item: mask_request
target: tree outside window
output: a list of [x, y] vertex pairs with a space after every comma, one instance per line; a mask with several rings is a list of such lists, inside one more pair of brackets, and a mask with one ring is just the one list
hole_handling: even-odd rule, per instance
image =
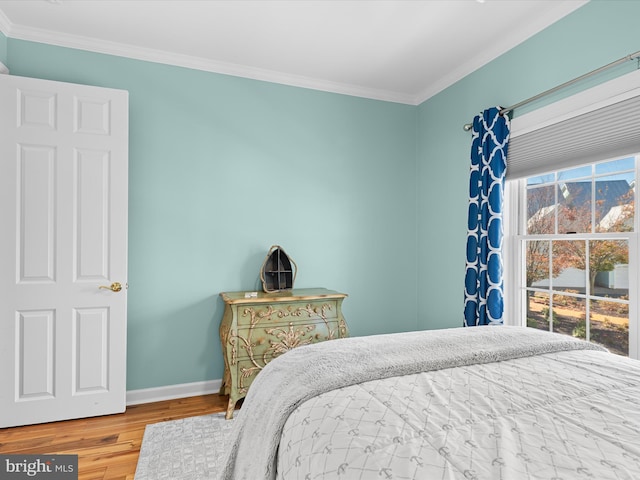
[[617, 353], [628, 355], [629, 301], [628, 273], [629, 253], [629, 235], [634, 231], [635, 201], [635, 157], [606, 162], [548, 174], [527, 179], [526, 203], [527, 207], [526, 235], [524, 240], [527, 324], [531, 327], [560, 332], [600, 343]]

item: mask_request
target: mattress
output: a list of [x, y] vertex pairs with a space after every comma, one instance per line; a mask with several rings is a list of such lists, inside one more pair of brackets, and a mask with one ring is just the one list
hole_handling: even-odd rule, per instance
[[299, 405], [284, 424], [277, 457], [277, 478], [283, 480], [320, 479], [482, 479], [492, 480], [551, 479], [640, 479], [640, 362], [600, 351], [578, 350], [538, 355], [485, 364], [471, 365], [374, 380], [325, 392]]

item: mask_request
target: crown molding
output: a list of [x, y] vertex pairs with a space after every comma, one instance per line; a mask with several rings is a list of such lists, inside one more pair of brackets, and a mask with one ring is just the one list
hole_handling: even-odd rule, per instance
[[589, 0], [576, 0], [578, 1], [558, 2], [556, 8], [548, 10], [545, 15], [529, 23], [518, 32], [514, 32], [510, 37], [506, 37], [502, 39], [501, 43], [487, 49], [470, 61], [463, 64], [449, 74], [422, 91], [416, 98], [416, 104], [420, 104], [444, 90], [480, 68], [494, 60], [505, 53], [574, 11], [587, 4]]
[[[391, 91], [364, 88], [360, 86], [301, 76], [236, 64], [216, 61], [199, 57], [178, 54], [164, 51], [86, 37], [66, 34], [37, 28], [14, 25], [9, 28], [11, 38], [110, 55], [210, 72], [291, 86], [396, 103], [416, 105], [416, 97], [412, 95]], [[2, 20], [0, 17], [0, 29]]]
[[12, 23], [3, 11], [0, 8], [0, 32], [1, 32], [7, 37], [9, 37], [12, 26]]
[[521, 43], [561, 18], [569, 14], [586, 4], [590, 0], [570, 0], [557, 2], [557, 8], [551, 10], [543, 17], [534, 22], [527, 24], [524, 33], [515, 33], [511, 38], [507, 38], [496, 48], [488, 49], [467, 63], [460, 65], [457, 69], [422, 91], [417, 95], [393, 91], [366, 88], [356, 85], [262, 69], [186, 55], [81, 36], [71, 35], [49, 30], [13, 24], [0, 8], [0, 31], [10, 38], [36, 42], [98, 53], [175, 66], [297, 87], [415, 106], [424, 102], [498, 57], [516, 45]]

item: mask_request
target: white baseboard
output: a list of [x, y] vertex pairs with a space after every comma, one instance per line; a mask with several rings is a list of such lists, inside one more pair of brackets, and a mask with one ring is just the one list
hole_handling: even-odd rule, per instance
[[126, 396], [126, 402], [127, 406], [161, 401], [215, 393], [219, 391], [222, 383], [222, 379], [213, 380], [173, 385], [127, 391]]

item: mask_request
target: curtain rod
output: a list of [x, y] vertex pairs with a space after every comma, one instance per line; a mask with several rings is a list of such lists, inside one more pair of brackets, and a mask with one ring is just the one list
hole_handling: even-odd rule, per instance
[[[640, 51], [635, 52], [635, 53], [628, 55], [608, 64], [559, 85], [534, 96], [506, 108], [500, 109], [500, 114], [503, 115], [518, 108], [564, 88], [580, 81], [601, 72], [625, 62], [640, 58]], [[471, 123], [468, 123], [463, 126], [464, 131], [470, 131], [473, 127]]]

